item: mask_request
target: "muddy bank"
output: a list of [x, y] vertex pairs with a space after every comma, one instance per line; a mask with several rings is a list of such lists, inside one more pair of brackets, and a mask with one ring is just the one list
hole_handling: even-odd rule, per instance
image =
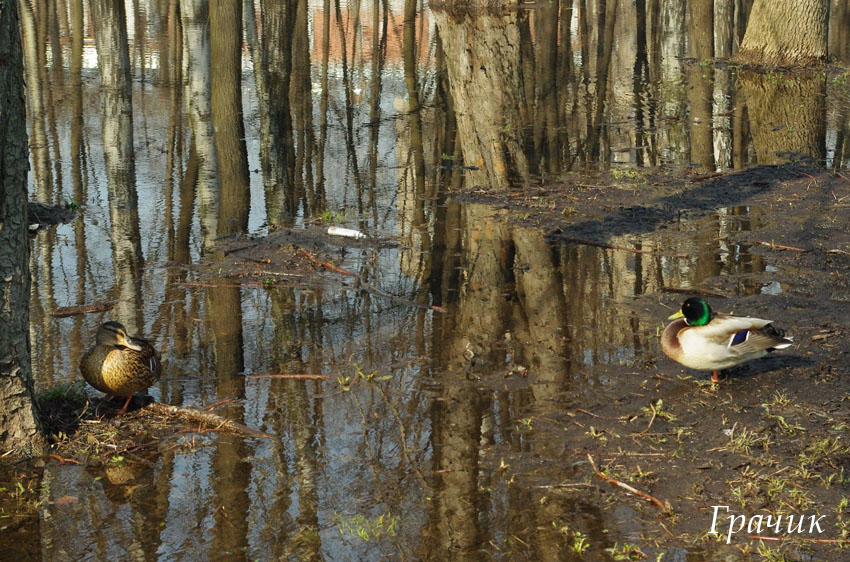
[[[505, 478], [524, 479], [534, 504], [567, 506], [577, 502], [585, 507], [563, 522], [567, 540], [591, 545], [584, 556], [612, 556], [618, 559], [694, 556], [701, 560], [748, 560], [760, 554], [769, 559], [838, 559], [850, 533], [850, 439], [850, 406], [847, 402], [850, 348], [846, 333], [850, 271], [850, 179], [811, 166], [762, 166], [740, 172], [677, 181], [671, 174], [628, 171], [628, 177], [605, 174], [531, 192], [463, 195], [462, 200], [486, 203], [504, 211], [512, 222], [543, 228], [550, 240], [572, 245], [604, 248], [607, 255], [630, 254], [663, 267], [671, 261], [688, 259], [694, 247], [681, 242], [701, 233], [717, 249], [712, 258], [719, 261], [761, 259], [761, 267], [744, 266], [703, 279], [697, 286], [667, 286], [621, 303], [623, 322], [639, 326], [637, 335], [652, 342], [642, 355], [587, 367], [597, 385], [575, 385], [570, 401], [574, 406], [557, 415], [532, 419], [525, 431], [563, 435], [564, 448], [556, 461], [497, 447], [488, 454], [491, 461], [511, 465]], [[794, 347], [730, 370], [724, 383], [712, 385], [707, 374], [683, 368], [663, 355], [656, 341], [668, 313], [676, 309], [686, 294], [704, 294], [718, 311], [771, 318], [796, 338]], [[727, 545], [728, 513], [783, 517], [783, 531], [777, 534], [762, 524], [734, 535]], [[604, 474], [655, 496], [672, 507], [671, 513], [598, 480], [585, 457], [590, 453]], [[785, 526], [789, 516], [806, 518], [806, 533], [788, 533]], [[714, 514], [713, 506], [729, 506], [718, 518], [724, 536], [709, 534]], [[718, 220], [734, 220], [738, 227], [717, 231]], [[809, 532], [811, 516], [820, 517], [819, 528]]]

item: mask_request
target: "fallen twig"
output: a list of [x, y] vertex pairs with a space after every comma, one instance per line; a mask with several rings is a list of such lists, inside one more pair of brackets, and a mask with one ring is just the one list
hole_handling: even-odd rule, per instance
[[315, 264], [330, 270], [334, 272], [353, 277], [358, 277], [357, 275], [333, 264], [328, 262], [324, 262], [320, 260], [311, 252], [302, 248], [299, 248], [299, 252], [307, 258], [307, 259]]
[[245, 375], [245, 378], [260, 379], [268, 378], [271, 379], [285, 379], [308, 380], [324, 380], [332, 378], [328, 375], [310, 374], [261, 374], [259, 375]]
[[599, 471], [593, 458], [590, 454], [586, 455], [596, 476], [609, 483], [622, 488], [633, 494], [652, 502], [663, 511], [668, 511], [669, 508], [664, 505], [660, 500], [650, 494], [640, 491], [629, 485], [607, 476]]
[[198, 410], [193, 408], [178, 407], [157, 402], [152, 402], [143, 409], [166, 416], [174, 416], [212, 426], [216, 429], [224, 429], [257, 437], [274, 438], [272, 434], [266, 433], [249, 427], [211, 412]]
[[644, 434], [648, 432], [657, 416], [657, 410], [654, 404], [650, 402], [649, 406], [652, 412], [651, 418], [647, 427], [647, 428], [640, 432], [638, 433], [640, 434]]
[[770, 247], [772, 249], [785, 250], [805, 252], [807, 251], [806, 249], [778, 244], [772, 243], [774, 242], [757, 241], [759, 244]]
[[101, 301], [88, 305], [69, 306], [65, 307], [59, 307], [53, 312], [52, 316], [56, 318], [61, 318], [90, 313], [95, 313], [104, 312], [110, 310], [114, 307], [115, 303], [114, 301]]
[[827, 543], [846, 543], [850, 542], [850, 539], [828, 539], [804, 537], [778, 537], [758, 535], [748, 535], [747, 538], [756, 540], [775, 541], [789, 540], [796, 542]]
[[190, 282], [181, 282], [180, 285], [185, 286], [203, 287], [210, 288], [220, 287], [241, 288], [245, 287], [250, 285], [243, 284], [225, 283], [216, 283], [194, 282]]
[[597, 418], [616, 421], [623, 421], [627, 420], [632, 416], [626, 415], [628, 416], [612, 417], [604, 416], [596, 414], [585, 409], [578, 408], [574, 411], [589, 415]]
[[412, 306], [425, 309], [433, 310], [438, 312], [445, 313], [445, 309], [435, 305], [428, 305], [423, 303], [419, 303], [405, 298], [396, 296], [377, 289], [366, 283], [361, 282], [360, 288], [377, 296], [380, 296], [386, 298]]
[[61, 464], [69, 464], [82, 465], [83, 463], [75, 459], [71, 458], [65, 458], [60, 456], [56, 454], [48, 454], [47, 457], [53, 459], [57, 461]]
[[[246, 281], [241, 283], [218, 283], [196, 282], [181, 282], [180, 285], [185, 286], [212, 288], [224, 287], [229, 288], [267, 288], [273, 286], [284, 286], [288, 287], [301, 286], [305, 286], [301, 284], [296, 285], [291, 283], [273, 282]], [[284, 274], [275, 274], [279, 276]]]
[[820, 333], [815, 335], [811, 337], [811, 340], [814, 341], [824, 340], [834, 336], [839, 335], [839, 331], [827, 331], [829, 332]]
[[256, 247], [258, 245], [255, 243], [253, 244], [245, 245], [238, 247], [226, 250], [222, 253], [226, 256], [248, 249]]
[[723, 172], [713, 173], [704, 175], [696, 176], [690, 179], [690, 183], [695, 183], [699, 182], [718, 177], [724, 176], [726, 174]]
[[665, 292], [681, 294], [705, 296], [716, 298], [728, 298], [728, 296], [710, 290], [697, 288], [682, 288], [665, 286], [660, 289]]

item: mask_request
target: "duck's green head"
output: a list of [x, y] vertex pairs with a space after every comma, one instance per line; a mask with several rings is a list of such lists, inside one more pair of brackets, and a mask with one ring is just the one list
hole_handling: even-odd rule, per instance
[[712, 313], [711, 309], [706, 301], [699, 297], [690, 297], [683, 303], [680, 311], [670, 316], [669, 319], [685, 318], [685, 322], [690, 326], [702, 326], [707, 324], [711, 321]]

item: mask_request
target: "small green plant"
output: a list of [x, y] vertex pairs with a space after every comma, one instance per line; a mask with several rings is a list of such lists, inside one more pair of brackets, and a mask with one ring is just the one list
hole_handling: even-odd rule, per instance
[[386, 513], [371, 518], [358, 514], [346, 517], [334, 511], [333, 517], [337, 523], [338, 528], [341, 536], [351, 536], [356, 537], [365, 542], [375, 539], [379, 539], [386, 536], [393, 537], [396, 535], [396, 530], [400, 522], [400, 517]]
[[637, 545], [626, 543], [622, 545], [615, 543], [614, 547], [606, 549], [604, 550], [611, 555], [611, 559], [617, 561], [631, 561], [642, 560], [646, 558], [646, 556]]
[[343, 391], [349, 392], [352, 378], [350, 375], [342, 375], [337, 377], [337, 381]]
[[[516, 421], [518, 421], [518, 422], [525, 430], [530, 431], [533, 429], [533, 422], [534, 422], [533, 418], [523, 418]], [[520, 429], [520, 426], [517, 426], [518, 429]]]
[[571, 549], [576, 553], [580, 555], [589, 548], [589, 544], [587, 540], [587, 536], [579, 531], [572, 531], [572, 540]]
[[779, 391], [775, 391], [773, 397], [772, 401], [762, 404], [762, 405], [766, 410], [770, 408], [782, 408], [786, 407], [790, 404], [790, 400], [786, 393]]
[[356, 375], [364, 381], [368, 383], [384, 381], [392, 379], [392, 375], [378, 375], [378, 369], [374, 370], [368, 373], [364, 373], [358, 364], [354, 363], [353, 366], [355, 370]]
[[642, 412], [653, 417], [664, 419], [670, 422], [678, 421], [675, 415], [668, 411], [663, 410], [663, 399], [659, 399], [653, 404], [651, 402], [649, 406], [640, 408]]
[[770, 549], [763, 541], [759, 541], [757, 552], [765, 562], [792, 562], [793, 559], [787, 557], [783, 549]]
[[766, 453], [771, 443], [769, 436], [761, 434], [755, 431], [743, 427], [736, 431], [737, 424], [735, 424], [731, 431], [729, 444], [723, 449], [741, 453], [750, 456], [752, 448], [760, 446]]
[[70, 382], [63, 382], [46, 389], [40, 393], [37, 398], [38, 402], [66, 403], [70, 405], [82, 405], [87, 401], [87, 397], [80, 385]]
[[613, 169], [612, 174], [615, 179], [638, 179], [640, 174], [638, 170], [631, 168], [626, 168], [622, 169]]
[[347, 211], [341, 213], [325, 209], [319, 216], [318, 219], [320, 224], [326, 225], [330, 225], [337, 224], [344, 222], [348, 217]]
[[826, 438], [812, 441], [798, 456], [801, 468], [806, 468], [813, 467], [818, 464], [830, 464], [834, 458], [847, 454], [850, 450], [841, 444], [839, 437], [826, 437]]
[[[607, 442], [609, 437], [606, 434], [606, 430], [596, 430], [595, 426], [590, 426], [589, 430], [586, 434], [598, 440], [603, 442]], [[611, 436], [615, 438], [619, 438], [619, 435], [611, 433]]]

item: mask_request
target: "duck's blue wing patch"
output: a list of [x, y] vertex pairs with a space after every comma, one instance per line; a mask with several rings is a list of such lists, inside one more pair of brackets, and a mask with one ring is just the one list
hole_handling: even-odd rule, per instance
[[748, 338], [749, 334], [749, 330], [742, 330], [733, 335], [729, 346], [733, 346], [745, 342]]

